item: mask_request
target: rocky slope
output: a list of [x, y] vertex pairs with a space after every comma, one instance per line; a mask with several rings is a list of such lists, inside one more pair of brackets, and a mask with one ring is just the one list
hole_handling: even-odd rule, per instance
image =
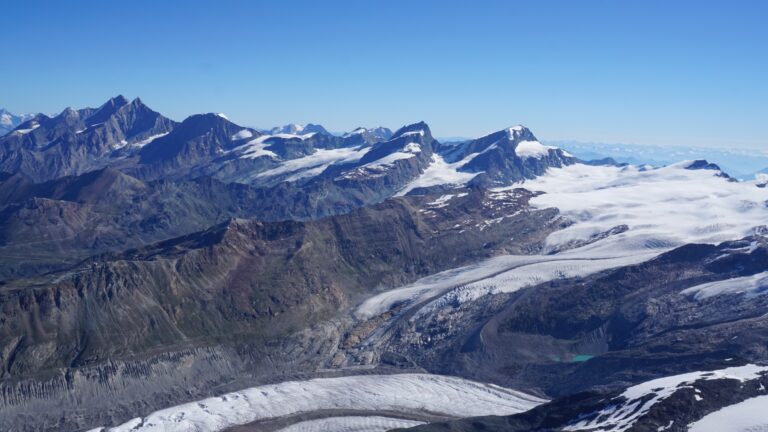
[[0, 172], [24, 175], [37, 182], [82, 173], [107, 166], [120, 156], [126, 147], [143, 145], [144, 141], [173, 130], [175, 123], [150, 109], [138, 99], [130, 102], [121, 96], [111, 99], [98, 108], [87, 108], [79, 110], [68, 108], [53, 118], [40, 114], [18, 126], [14, 131], [0, 138]]
[[[518, 215], [486, 229], [481, 222], [502, 212], [498, 205], [485, 206], [484, 190], [466, 190], [462, 204], [443, 211], [436, 196], [403, 197], [349, 214], [311, 222], [262, 222], [234, 220], [199, 233], [124, 252], [94, 257], [68, 271], [37, 278], [8, 281], [0, 287], [3, 322], [0, 332], [2, 343], [2, 390], [5, 419], [12, 424], [44, 407], [54, 413], [72, 408], [70, 398], [87, 398], [89, 410], [81, 420], [46, 417], [44, 421], [67, 428], [99, 421], [110, 423], [147, 407], [187, 399], [190, 394], [209, 395], [212, 387], [242, 375], [268, 381], [284, 374], [306, 373], [309, 368], [325, 368], [333, 357], [343, 326], [325, 324], [365, 294], [498, 253], [528, 253], [540, 250], [545, 235], [559, 226], [557, 211], [526, 211], [530, 193], [523, 191], [510, 198], [507, 208], [518, 208]], [[207, 387], [189, 386], [187, 381], [199, 375]], [[154, 382], [152, 396], [142, 393], [148, 382]], [[459, 230], [456, 224], [476, 221]]]

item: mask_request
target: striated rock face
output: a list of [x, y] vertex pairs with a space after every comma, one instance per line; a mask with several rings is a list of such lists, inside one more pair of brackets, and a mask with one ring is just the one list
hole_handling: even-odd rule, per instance
[[[263, 222], [235, 219], [216, 226], [211, 229], [124, 252], [96, 256], [71, 269], [31, 279], [12, 280], [0, 286], [0, 345], [6, 347], [0, 358], [0, 392], [5, 412], [12, 413], [12, 423], [42, 407], [55, 413], [72, 408], [73, 399], [89, 399], [92, 408], [82, 420], [69, 420], [83, 426], [102, 422], [103, 416], [125, 419], [150, 402], [154, 408], [204, 393], [240, 374], [252, 380], [272, 380], [283, 374], [298, 374], [321, 366], [339, 340], [341, 329], [315, 330], [301, 337], [304, 329], [328, 324], [361, 295], [414, 280], [419, 277], [499, 253], [527, 253], [539, 251], [546, 235], [559, 226], [557, 210], [530, 211], [526, 204], [532, 193], [520, 189], [503, 210], [499, 201], [488, 207], [484, 190], [464, 190], [450, 206], [441, 206], [440, 195], [398, 198], [345, 215], [308, 222]], [[513, 208], [515, 215], [489, 227], [483, 222]], [[109, 396], [110, 408], [101, 414], [94, 407], [108, 408], [97, 400]], [[149, 396], [143, 393], [148, 381], [157, 382]], [[44, 421], [58, 422], [56, 415]], [[199, 377], [200, 384], [188, 385]]]

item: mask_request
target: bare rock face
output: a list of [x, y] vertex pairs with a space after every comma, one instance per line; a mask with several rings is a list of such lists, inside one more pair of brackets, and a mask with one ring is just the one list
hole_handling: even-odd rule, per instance
[[[245, 381], [270, 380], [325, 366], [326, 356], [335, 351], [344, 327], [332, 320], [362, 295], [498, 253], [528, 253], [540, 250], [545, 236], [560, 225], [556, 210], [532, 211], [526, 205], [532, 193], [522, 190], [509, 196], [508, 202], [489, 205], [486, 190], [464, 190], [450, 206], [441, 206], [440, 196], [403, 197], [345, 215], [307, 222], [261, 222], [236, 218], [207, 230], [131, 250], [95, 256], [66, 271], [33, 278], [8, 281], [0, 289], [1, 312], [0, 341], [7, 348], [0, 359], [4, 411], [14, 414], [8, 421], [15, 422], [42, 406], [54, 413], [71, 408], [66, 395], [89, 398], [92, 409], [77, 425], [93, 425], [96, 418], [125, 419], [150, 402], [156, 407], [187, 399], [190, 394], [207, 395], [212, 387], [242, 376]], [[517, 215], [488, 227], [482, 222], [513, 208]], [[149, 398], [142, 392], [148, 380], [159, 382]], [[199, 376], [209, 387], [187, 385]], [[97, 401], [108, 396], [111, 406]]]
[[157, 135], [166, 133], [173, 129], [175, 123], [150, 109], [138, 99], [130, 102], [121, 95], [108, 101], [97, 109], [89, 108], [78, 110], [68, 108], [56, 117], [50, 118], [44, 115], [38, 115], [18, 126], [16, 130], [0, 138], [0, 171], [10, 173], [20, 173], [36, 182], [49, 180], [64, 176], [79, 174], [104, 167], [112, 163], [125, 147]]

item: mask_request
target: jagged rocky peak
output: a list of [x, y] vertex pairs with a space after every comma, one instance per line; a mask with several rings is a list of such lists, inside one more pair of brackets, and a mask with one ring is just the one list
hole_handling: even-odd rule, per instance
[[393, 136], [393, 132], [388, 128], [380, 126], [371, 128], [359, 127], [351, 131], [344, 134], [343, 137], [346, 138], [352, 137], [360, 135], [367, 141], [371, 142], [374, 141], [384, 141], [389, 139]]
[[223, 132], [225, 137], [230, 137], [244, 128], [232, 122], [226, 117], [220, 114], [214, 113], [207, 113], [205, 114], [198, 114], [192, 115], [183, 120], [181, 124], [177, 127], [179, 136], [190, 138], [203, 135], [210, 133], [217, 134]]
[[140, 159], [139, 163], [143, 165], [171, 163], [167, 167], [160, 166], [156, 167], [159, 171], [151, 175], [152, 178], [166, 174], [179, 175], [189, 167], [207, 165], [214, 159], [242, 144], [243, 140], [259, 133], [249, 130], [230, 121], [224, 115], [215, 113], [193, 115], [188, 117], [174, 128], [171, 132], [149, 143], [141, 148], [139, 152]]
[[527, 127], [520, 125], [515, 125], [504, 130], [510, 140], [536, 140], [536, 138], [531, 131]]
[[175, 125], [173, 121], [150, 109], [138, 99], [130, 102], [123, 96], [119, 95], [110, 99], [96, 108], [67, 108], [53, 118], [42, 115], [38, 115], [18, 126], [14, 132], [0, 138], [0, 170], [27, 175], [37, 183], [65, 176], [74, 175], [105, 167], [132, 150], [134, 144], [146, 143], [148, 139], [169, 133]]
[[722, 170], [720, 166], [716, 164], [703, 159], [698, 160], [686, 161], [681, 163], [685, 169], [690, 170], [705, 170], [714, 171], [716, 176], [728, 179], [730, 181], [737, 181], [736, 179], [732, 178], [729, 174]]
[[497, 131], [479, 138], [456, 145], [442, 146], [438, 150], [447, 162], [460, 164], [459, 171], [480, 174], [473, 180], [473, 184], [489, 187], [506, 185], [543, 174], [549, 167], [559, 167], [575, 163], [576, 159], [569, 154], [559, 149], [541, 144], [532, 132], [524, 126], [518, 125]]
[[433, 140], [430, 128], [423, 120], [419, 122], [404, 126], [397, 130], [390, 138], [390, 140], [394, 140], [406, 136], [420, 136], [424, 137], [429, 141]]
[[120, 108], [130, 103], [123, 95], [118, 95], [118, 96], [111, 98], [97, 109], [89, 119], [89, 121], [93, 124], [105, 121], [110, 117], [116, 114]]

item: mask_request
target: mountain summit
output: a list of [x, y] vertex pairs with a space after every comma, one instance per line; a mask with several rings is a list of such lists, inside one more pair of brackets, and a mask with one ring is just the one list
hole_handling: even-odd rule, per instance
[[322, 133], [327, 135], [331, 135], [323, 126], [315, 124], [310, 123], [305, 125], [292, 123], [282, 126], [274, 127], [269, 130], [269, 134], [274, 135], [281, 134], [302, 135], [312, 133]]

